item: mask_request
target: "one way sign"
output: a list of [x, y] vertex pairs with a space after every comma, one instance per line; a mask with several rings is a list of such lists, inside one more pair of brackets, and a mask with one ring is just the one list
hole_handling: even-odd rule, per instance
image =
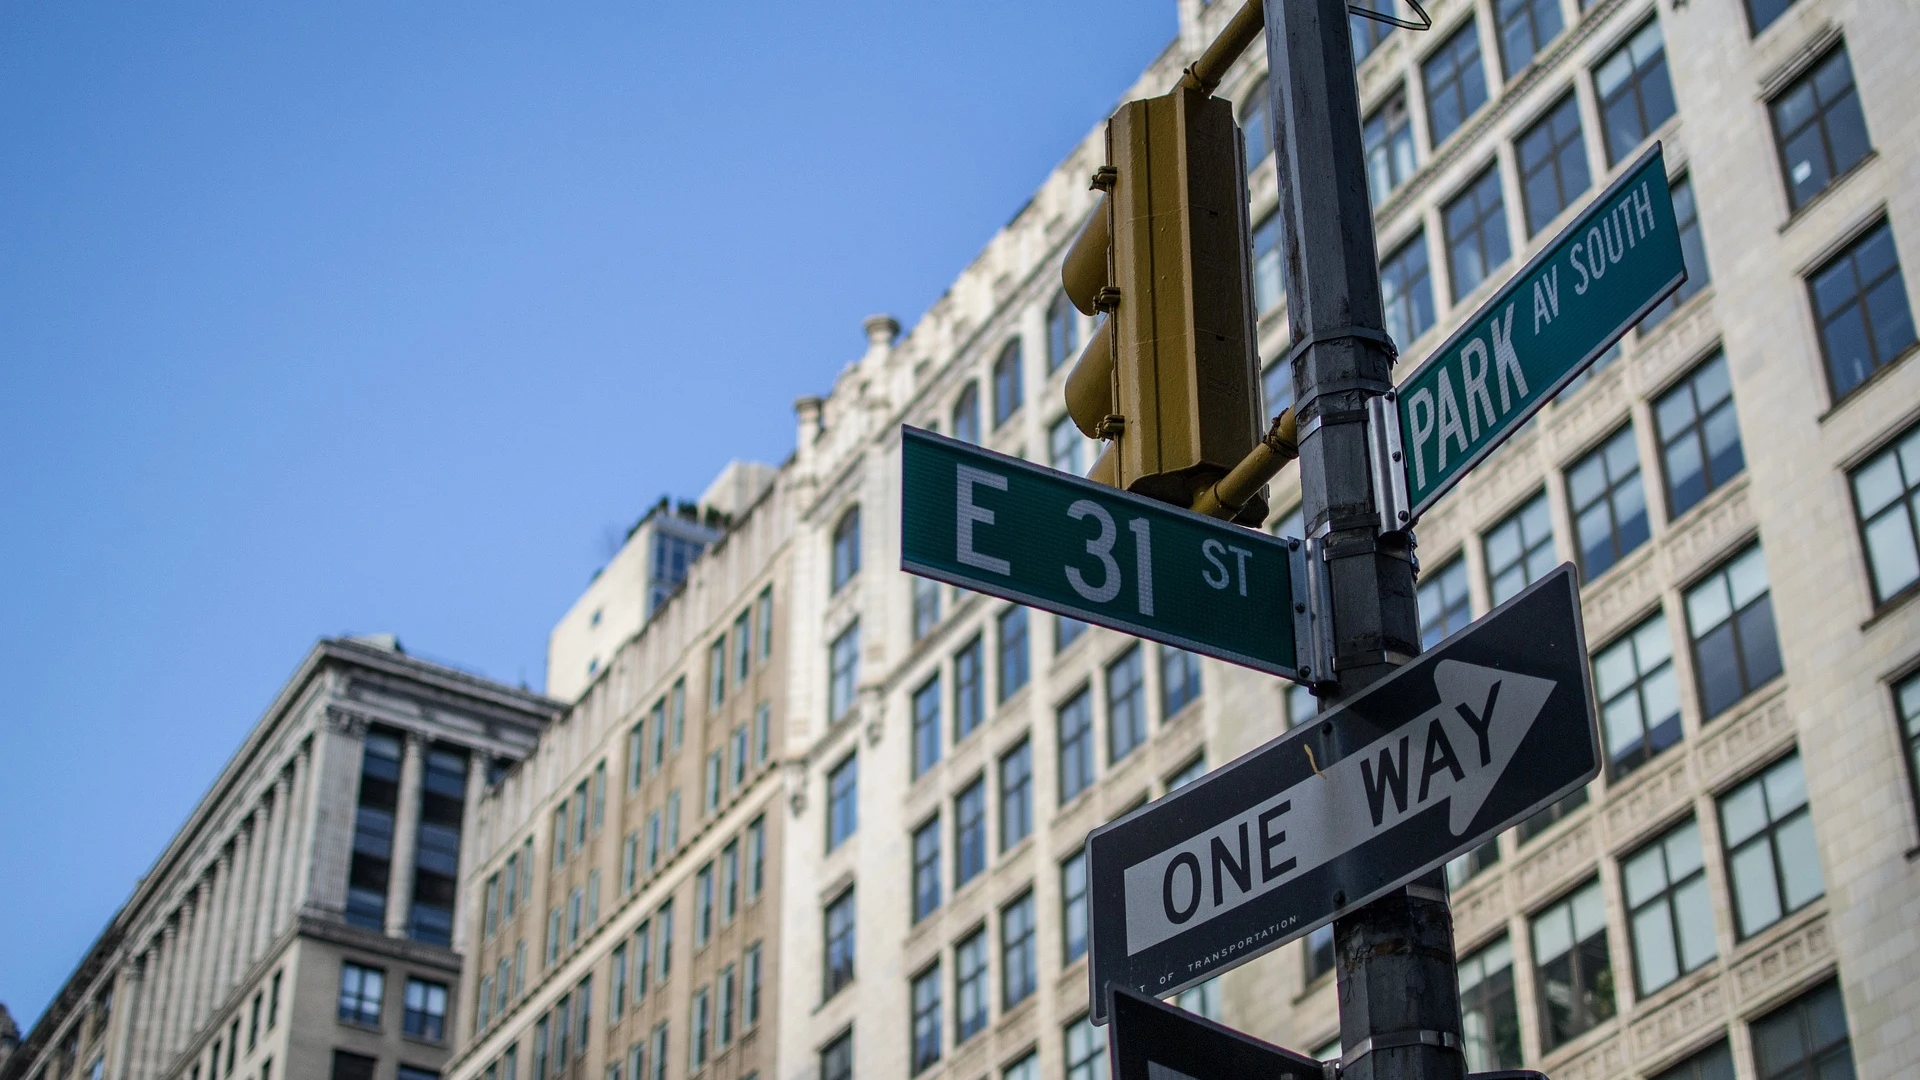
[[1165, 997], [1288, 941], [1425, 873], [1594, 778], [1600, 759], [1574, 573], [1569, 563], [1343, 706], [1215, 771], [1207, 777], [1094, 832], [1088, 842], [1093, 903], [1091, 977], [1096, 1014], [1104, 1014], [1107, 984]]

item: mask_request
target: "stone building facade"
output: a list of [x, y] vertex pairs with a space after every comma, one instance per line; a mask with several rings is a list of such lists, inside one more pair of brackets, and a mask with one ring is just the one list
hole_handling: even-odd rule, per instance
[[732, 1079], [774, 1075], [773, 1034], [779, 1013], [778, 985], [787, 709], [790, 495], [776, 482], [736, 513], [688, 568], [684, 585], [600, 666], [570, 710], [477, 806], [476, 849], [463, 900], [475, 914], [461, 997], [461, 1046], [446, 1075], [477, 1080], [700, 1076]]
[[461, 858], [480, 794], [561, 710], [555, 702], [407, 655], [390, 639], [323, 639], [313, 650], [3, 1069], [8, 1080], [198, 1080], [333, 1076], [349, 1080], [400, 1080], [436, 1076], [450, 1053], [464, 913], [456, 903]]

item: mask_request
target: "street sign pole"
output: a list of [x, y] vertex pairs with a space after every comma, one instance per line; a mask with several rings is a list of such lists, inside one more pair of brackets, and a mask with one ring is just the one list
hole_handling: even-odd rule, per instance
[[[1420, 652], [1410, 536], [1401, 531], [1382, 533], [1369, 477], [1368, 402], [1391, 391], [1394, 349], [1385, 331], [1346, 0], [1267, 0], [1266, 21], [1274, 150], [1283, 224], [1283, 256], [1296, 390], [1304, 521], [1311, 540], [1309, 557], [1324, 559], [1333, 644], [1332, 672], [1315, 671], [1323, 703], [1356, 694]], [[1347, 1080], [1463, 1080], [1466, 1073], [1450, 911], [1442, 875], [1437, 872], [1334, 922], [1342, 1040]]]

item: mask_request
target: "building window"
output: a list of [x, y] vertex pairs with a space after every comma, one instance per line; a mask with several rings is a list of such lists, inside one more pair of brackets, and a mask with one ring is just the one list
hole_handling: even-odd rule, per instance
[[1083, 849], [1064, 860], [1060, 866], [1062, 905], [1063, 964], [1070, 964], [1086, 953], [1088, 946], [1088, 933], [1090, 906], [1086, 857]]
[[1267, 366], [1261, 375], [1262, 415], [1271, 418], [1295, 404], [1291, 365], [1283, 358]]
[[695, 890], [694, 948], [698, 949], [704, 947], [712, 937], [715, 921], [715, 880], [713, 863], [707, 862], [696, 871]]
[[338, 1008], [339, 1021], [374, 1027], [379, 1025], [384, 991], [384, 973], [382, 969], [347, 962], [342, 964]]
[[1783, 14], [1796, 0], [1744, 0], [1752, 33], [1756, 36], [1766, 29]]
[[940, 703], [941, 687], [937, 673], [913, 693], [912, 700], [912, 751], [913, 777], [918, 778], [939, 761], [941, 754], [940, 731]]
[[765, 879], [766, 832], [765, 817], [754, 818], [748, 825], [746, 831], [747, 848], [745, 874], [747, 901], [751, 902], [759, 897], [764, 889]]
[[1744, 457], [1724, 354], [1716, 354], [1656, 402], [1654, 411], [1661, 444], [1670, 515], [1677, 518], [1744, 468]]
[[1174, 1004], [1178, 1007], [1205, 1018], [1218, 1021], [1221, 1013], [1221, 994], [1218, 976], [1182, 991], [1175, 997]]
[[404, 991], [403, 1032], [408, 1036], [437, 1042], [444, 1040], [448, 992], [446, 984], [409, 978]]
[[1851, 1077], [1855, 1074], [1843, 1002], [1837, 981], [1830, 981], [1751, 1024], [1756, 1073], [1760, 1080], [1796, 1080], [1813, 1077]]
[[831, 583], [833, 591], [838, 591], [859, 572], [861, 555], [861, 533], [860, 508], [856, 505], [845, 513], [836, 525], [832, 537]]
[[762, 946], [757, 942], [746, 950], [743, 960], [744, 979], [742, 1011], [744, 1027], [750, 1029], [757, 1024], [761, 1016], [762, 966]]
[[1431, 144], [1437, 148], [1488, 100], [1476, 23], [1470, 20], [1423, 62], [1422, 69], [1428, 107]]
[[1900, 718], [1902, 736], [1906, 744], [1910, 778], [1915, 785], [1916, 805], [1920, 805], [1920, 674], [1906, 678], [1895, 690], [1896, 707]]
[[773, 618], [773, 596], [771, 586], [767, 586], [758, 596], [755, 603], [758, 632], [758, 653], [760, 659], [765, 660], [771, 656], [774, 635]]
[[852, 710], [855, 702], [858, 676], [859, 626], [857, 620], [833, 640], [830, 650], [829, 717], [836, 722], [845, 718]]
[[1087, 464], [1083, 459], [1082, 449], [1086, 441], [1070, 416], [1062, 416], [1049, 428], [1049, 464], [1053, 469], [1077, 476], [1085, 475]]
[[724, 702], [728, 680], [727, 661], [727, 638], [724, 634], [713, 643], [709, 650], [709, 671], [710, 691], [709, 704], [711, 709], [718, 709]]
[[1016, 605], [1005, 610], [998, 617], [998, 700], [1003, 702], [1016, 691], [1025, 686], [1029, 679], [1028, 612], [1026, 608]]
[[345, 920], [350, 924], [378, 931], [384, 929], [388, 886], [393, 867], [391, 863], [402, 751], [400, 739], [382, 731], [369, 731], [363, 740], [363, 756], [349, 873]]
[[716, 1030], [716, 1042], [719, 1049], [724, 1050], [732, 1043], [736, 1030], [737, 975], [733, 965], [728, 965], [721, 970], [717, 986], [718, 1012]]
[[1888, 224], [1882, 221], [1808, 279], [1833, 396], [1837, 400], [1846, 396], [1875, 372], [1889, 364], [1913, 346], [1917, 337], [1902, 274]]
[[941, 1013], [942, 974], [938, 960], [914, 977], [911, 983], [911, 1075], [917, 1075], [938, 1062], [942, 1051]]
[[1303, 942], [1304, 982], [1311, 984], [1334, 970], [1336, 957], [1334, 927], [1329, 923], [1310, 932]]
[[1615, 1015], [1616, 1003], [1606, 937], [1604, 900], [1600, 883], [1594, 879], [1565, 899], [1544, 910], [1532, 920], [1532, 941], [1542, 1014], [1543, 1049], [1550, 1051]]
[[1735, 1073], [1728, 1042], [1723, 1040], [1713, 1046], [1654, 1076], [1649, 1080], [1735, 1080]]
[[709, 816], [717, 812], [721, 802], [725, 764], [725, 749], [713, 750], [707, 757], [703, 793], [703, 812]]
[[983, 683], [984, 647], [982, 640], [976, 637], [954, 655], [954, 739], [957, 744], [977, 729], [984, 719], [984, 687]]
[[1457, 889], [1501, 861], [1497, 833], [1466, 854], [1456, 857], [1445, 864], [1444, 871], [1449, 888]]
[[1781, 673], [1782, 669], [1762, 549], [1756, 544], [1686, 592], [1686, 603], [1695, 670], [1704, 716], [1711, 719]]
[[1594, 77], [1610, 164], [1617, 164], [1675, 112], [1675, 101], [1666, 63], [1662, 36], [1658, 22], [1650, 20], [1627, 41], [1607, 56], [1595, 70]]
[[985, 869], [987, 853], [986, 814], [986, 787], [984, 777], [977, 777], [956, 796], [954, 803], [956, 850], [955, 889], [959, 889]]
[[1363, 139], [1372, 204], [1377, 207], [1411, 177], [1417, 166], [1416, 150], [1405, 100], [1405, 92], [1396, 93], [1367, 117], [1363, 125]]
[[1083, 687], [1057, 712], [1059, 764], [1059, 801], [1063, 805], [1089, 787], [1094, 779], [1093, 728], [1091, 694]]
[[828, 773], [827, 851], [832, 851], [856, 832], [858, 819], [857, 800], [857, 754], [849, 754]]
[[1560, 33], [1564, 24], [1558, 0], [1496, 0], [1495, 15], [1505, 76], [1510, 80], [1529, 64], [1544, 46]]
[[1798, 754], [1786, 758], [1720, 799], [1720, 817], [1734, 899], [1739, 938], [1748, 938], [1823, 895], [1824, 887]]
[[1717, 953], [1711, 898], [1704, 874], [1704, 860], [1697, 822], [1690, 819], [1622, 861], [1622, 882], [1628, 909], [1638, 991], [1643, 998], [1712, 960]]
[[660, 1022], [654, 1029], [652, 1039], [652, 1053], [653, 1059], [651, 1080], [666, 1080], [667, 1071], [669, 1040], [668, 1023]]
[[[1576, 96], [1570, 91], [1540, 119], [1522, 133], [1515, 145], [1529, 235], [1537, 235], [1591, 185]], [[1557, 13], [1557, 0], [1531, 0], [1537, 4], [1544, 4]]]
[[1002, 1070], [999, 1080], [1040, 1080], [1040, 1069], [1038, 1052], [1031, 1051], [1020, 1059]]
[[1622, 428], [1599, 447], [1575, 464], [1567, 473], [1568, 494], [1574, 523], [1583, 578], [1591, 582], [1648, 539], [1650, 533], [1633, 430], [1630, 424]]
[[1790, 205], [1796, 210], [1829, 186], [1838, 177], [1860, 162], [1872, 150], [1845, 46], [1837, 48], [1799, 78], [1769, 104], [1773, 125], [1787, 182]]
[[823, 999], [831, 997], [854, 979], [856, 914], [854, 889], [849, 888], [827, 906], [824, 916], [824, 969], [825, 977]]
[[1131, 647], [1116, 661], [1106, 668], [1105, 679], [1108, 708], [1110, 763], [1118, 762], [1147, 740], [1148, 732], [1148, 718], [1146, 714], [1143, 669], [1140, 646]]
[[1457, 557], [1438, 571], [1424, 576], [1417, 588], [1417, 599], [1420, 617], [1422, 648], [1429, 649], [1454, 632], [1465, 627], [1472, 619], [1465, 558]]
[[658, 982], [663, 984], [671, 977], [674, 937], [674, 909], [673, 900], [669, 899], [661, 905], [652, 921], [657, 926], [658, 940], [656, 974]]
[[689, 1072], [697, 1071], [706, 1064], [711, 1018], [711, 1002], [709, 989], [702, 987], [693, 994], [691, 1006], [691, 1018], [689, 1044]]
[[1022, 350], [1020, 339], [1014, 338], [1005, 345], [993, 366], [992, 375], [994, 415], [994, 425], [996, 429], [1004, 424], [1023, 405]]
[[937, 814], [914, 830], [912, 838], [912, 859], [913, 919], [917, 923], [938, 909], [942, 901], [940, 855], [940, 820]]
[[1413, 237], [1386, 258], [1381, 265], [1381, 284], [1386, 330], [1397, 345], [1405, 348], [1434, 324], [1435, 314], [1426, 240], [1423, 232], [1416, 232]]
[[1003, 1009], [1010, 1009], [1036, 992], [1038, 980], [1035, 898], [1031, 890], [1018, 899], [1002, 908], [1000, 915], [1002, 959]]
[[1084, 1016], [1066, 1026], [1064, 1043], [1066, 1071], [1066, 1080], [1103, 1080], [1108, 1074], [1106, 1063], [1106, 1040], [1094, 1027], [1088, 1017]]
[[1457, 971], [1460, 989], [1465, 1052], [1469, 1071], [1480, 1072], [1519, 1068], [1522, 1063], [1518, 1013], [1510, 939], [1503, 937], [1459, 961]]
[[1444, 208], [1443, 215], [1447, 240], [1453, 299], [1457, 302], [1469, 294], [1510, 258], [1510, 247], [1497, 162], [1489, 166]]
[[957, 944], [954, 951], [956, 972], [956, 1043], [962, 1043], [986, 1027], [989, 1015], [988, 948], [985, 928], [977, 929]]
[[849, 1030], [836, 1038], [820, 1051], [820, 1080], [853, 1080], [853, 1049], [852, 1045], [853, 1033]]
[[1706, 256], [1690, 179], [1683, 176], [1671, 182], [1670, 190], [1683, 257], [1686, 278], [1676, 290], [1653, 307], [1637, 326], [1640, 333], [1648, 333], [1680, 306], [1704, 288], [1712, 279]]
[[1920, 582], [1920, 427], [1914, 427], [1853, 472], [1851, 477], [1856, 513], [1867, 554], [1876, 602], [1884, 604]]
[[1200, 697], [1202, 684], [1199, 656], [1173, 646], [1162, 646], [1159, 651], [1161, 674], [1162, 720], [1177, 716], [1187, 705]]
[[1254, 290], [1257, 312], [1263, 314], [1276, 308], [1284, 298], [1284, 281], [1281, 263], [1281, 220], [1277, 211], [1268, 215], [1253, 231], [1252, 238], [1254, 261]]
[[998, 764], [1000, 801], [1000, 851], [1005, 852], [1028, 836], [1032, 830], [1032, 758], [1030, 741], [1023, 738], [1014, 748], [1001, 756]]
[[628, 946], [624, 941], [615, 945], [610, 955], [609, 972], [609, 1023], [617, 1023], [625, 1011], [628, 980]]
[[1062, 292], [1055, 295], [1048, 308], [1046, 316], [1048, 349], [1047, 358], [1049, 374], [1056, 370], [1076, 354], [1081, 344], [1080, 340], [1078, 316], [1066, 294]]
[[1599, 653], [1593, 659], [1594, 684], [1601, 700], [1602, 721], [1610, 758], [1609, 778], [1618, 781], [1682, 738], [1677, 681], [1671, 662], [1671, 642], [1663, 615], [1657, 614]]
[[1257, 81], [1245, 96], [1240, 122], [1244, 138], [1246, 168], [1249, 175], [1272, 154], [1271, 127], [1269, 118], [1270, 96], [1268, 81], [1264, 77]]
[[1522, 821], [1517, 828], [1517, 840], [1523, 844], [1541, 835], [1555, 824], [1566, 819], [1588, 802], [1587, 788], [1583, 786]]
[[951, 417], [951, 429], [953, 437], [960, 441], [977, 444], [979, 440], [979, 408], [977, 383], [969, 382], [963, 388], [952, 410]]
[[745, 784], [749, 758], [749, 738], [747, 726], [743, 724], [734, 728], [729, 741], [730, 755], [729, 784], [732, 789], [737, 790]]
[[378, 1059], [335, 1049], [332, 1054], [331, 1080], [374, 1080]]
[[1528, 585], [1544, 576], [1555, 566], [1550, 506], [1545, 492], [1541, 492], [1486, 533], [1483, 542], [1492, 602], [1497, 605], [1517, 594]]
[[1080, 638], [1088, 627], [1087, 623], [1064, 616], [1054, 615], [1054, 651], [1056, 655], [1064, 651]]

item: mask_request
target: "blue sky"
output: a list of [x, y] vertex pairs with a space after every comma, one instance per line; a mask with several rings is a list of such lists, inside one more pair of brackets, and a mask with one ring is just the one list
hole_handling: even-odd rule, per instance
[[0, 568], [0, 862], [14, 886], [0, 891], [0, 997], [25, 1027], [38, 1015], [317, 636], [392, 630], [412, 651], [539, 688], [546, 633], [632, 521], [661, 494], [692, 496], [732, 457], [779, 460], [792, 448], [792, 399], [819, 391], [863, 346], [860, 318], [884, 310], [910, 325], [1175, 35], [1174, 0], [680, 5], [216, 4], [0, 5]]

